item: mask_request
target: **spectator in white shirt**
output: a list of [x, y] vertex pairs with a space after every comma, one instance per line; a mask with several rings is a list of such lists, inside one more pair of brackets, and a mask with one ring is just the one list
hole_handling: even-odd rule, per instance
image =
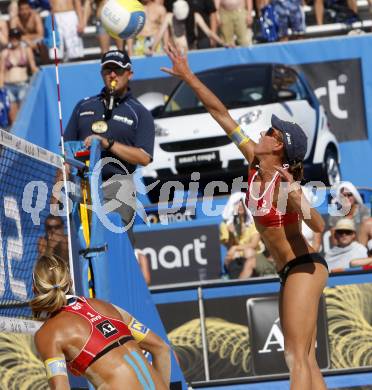
[[367, 248], [358, 242], [356, 240], [356, 229], [354, 221], [348, 218], [343, 218], [338, 221], [334, 229], [335, 233], [334, 237], [335, 239], [335, 246], [330, 249], [325, 255], [326, 260], [330, 271], [342, 271], [350, 267], [350, 262], [355, 259], [366, 258], [367, 256]]

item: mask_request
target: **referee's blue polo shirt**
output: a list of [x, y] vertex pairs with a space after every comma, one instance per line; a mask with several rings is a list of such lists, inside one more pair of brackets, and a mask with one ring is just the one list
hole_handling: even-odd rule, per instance
[[[141, 148], [150, 155], [151, 160], [153, 155], [155, 130], [153, 118], [150, 112], [128, 91], [122, 98], [115, 100], [114, 106], [111, 117], [107, 122], [108, 126], [108, 130], [100, 135], [106, 138], [111, 138], [120, 143], [130, 146]], [[92, 131], [92, 127], [95, 122], [104, 120], [105, 107], [103, 99], [103, 90], [100, 94], [80, 101], [75, 107], [64, 133], [64, 141], [83, 140], [90, 135], [97, 134]], [[125, 174], [118, 164], [110, 163], [105, 165], [102, 172], [103, 180], [106, 180], [115, 174]], [[129, 173], [133, 173], [137, 166], [120, 159], [115, 155], [109, 152], [103, 151], [101, 157], [112, 157], [121, 161]]]

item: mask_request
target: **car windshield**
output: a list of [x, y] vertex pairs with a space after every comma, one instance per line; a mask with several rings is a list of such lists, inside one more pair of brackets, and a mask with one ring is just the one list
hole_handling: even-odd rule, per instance
[[[228, 108], [245, 107], [271, 103], [272, 102], [271, 73], [271, 67], [267, 66], [258, 66], [256, 67], [236, 67], [219, 69], [215, 69], [198, 75], [202, 82], [208, 86], [221, 100]], [[164, 112], [165, 115], [181, 115], [200, 112], [204, 112], [205, 110], [202, 104], [187, 84], [181, 83], [173, 95], [167, 103]]]

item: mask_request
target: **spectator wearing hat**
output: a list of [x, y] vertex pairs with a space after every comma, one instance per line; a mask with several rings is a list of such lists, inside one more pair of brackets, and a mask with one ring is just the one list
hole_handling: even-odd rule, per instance
[[15, 121], [20, 105], [26, 95], [29, 77], [28, 72], [29, 68], [32, 73], [36, 73], [38, 69], [36, 65], [32, 49], [29, 47], [25, 47], [21, 44], [22, 32], [15, 28], [9, 30], [9, 37], [10, 43], [8, 48], [3, 50], [1, 54], [0, 77], [0, 87], [4, 86], [8, 90], [10, 102], [9, 120], [11, 125]]
[[[113, 208], [109, 211], [118, 211], [126, 227], [129, 237], [133, 243], [132, 227], [134, 219], [136, 204], [136, 191], [132, 175], [136, 169], [137, 165], [146, 166], [152, 161], [155, 131], [152, 115], [138, 100], [134, 98], [130, 90], [129, 83], [133, 75], [131, 60], [126, 52], [118, 50], [114, 50], [104, 53], [101, 62], [101, 76], [105, 86], [98, 95], [81, 100], [75, 107], [66, 128], [64, 135], [65, 141], [82, 140], [87, 148], [91, 147], [92, 139], [99, 139], [102, 149], [102, 158], [108, 157], [116, 160], [103, 166], [102, 173], [104, 203]], [[125, 195], [127, 199], [121, 199]]]
[[367, 246], [367, 256], [369, 257], [359, 259], [355, 259], [350, 262], [350, 267], [361, 267], [365, 270], [372, 270], [372, 239], [368, 241]]
[[340, 271], [350, 267], [350, 263], [354, 260], [368, 257], [366, 247], [356, 241], [356, 229], [354, 221], [349, 218], [343, 218], [338, 221], [334, 229], [335, 246], [330, 249], [325, 255], [326, 261], [331, 272]]
[[[336, 189], [336, 193], [334, 207], [335, 212], [331, 214], [339, 214], [337, 215], [331, 215], [328, 222], [331, 229], [331, 241], [334, 245], [334, 227], [339, 220], [343, 218], [347, 218], [353, 220], [358, 231], [365, 221], [367, 221], [370, 216], [370, 211], [363, 203], [363, 199], [354, 185], [351, 182], [345, 181], [339, 184]], [[365, 246], [368, 240], [362, 241], [358, 240]]]

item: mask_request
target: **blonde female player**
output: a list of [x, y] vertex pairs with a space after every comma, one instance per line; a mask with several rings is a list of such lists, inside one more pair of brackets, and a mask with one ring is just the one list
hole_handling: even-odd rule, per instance
[[[33, 286], [35, 297], [31, 302], [31, 307], [36, 317], [47, 317], [45, 322], [35, 335], [35, 343], [38, 351], [45, 364], [50, 388], [61, 390], [70, 389], [67, 373], [67, 367], [76, 375], [83, 375], [98, 389], [169, 390], [170, 374], [170, 351], [167, 344], [159, 337], [122, 309], [100, 300], [69, 295], [71, 284], [68, 266], [64, 261], [52, 256], [42, 256], [36, 263], [33, 274], [34, 280]], [[142, 349], [152, 353], [152, 365], [149, 364], [141, 351]]]
[[244, 155], [250, 166], [246, 201], [254, 216], [256, 226], [268, 250], [274, 258], [281, 281], [279, 313], [285, 344], [285, 358], [290, 372], [291, 390], [325, 390], [326, 386], [316, 361], [315, 352], [316, 329], [319, 300], [328, 278], [328, 269], [325, 261], [306, 241], [301, 233], [301, 218], [314, 232], [323, 232], [324, 222], [321, 216], [307, 204], [298, 182], [302, 178], [303, 160], [306, 153], [307, 143], [306, 135], [298, 125], [283, 121], [273, 115], [271, 121], [272, 127], [262, 133], [258, 143], [253, 142], [241, 130], [239, 126], [231, 117], [227, 109], [222, 103], [191, 71], [185, 55], [170, 45], [166, 51], [173, 65], [171, 69], [161, 68], [166, 72], [183, 80], [190, 86], [209, 112]]

